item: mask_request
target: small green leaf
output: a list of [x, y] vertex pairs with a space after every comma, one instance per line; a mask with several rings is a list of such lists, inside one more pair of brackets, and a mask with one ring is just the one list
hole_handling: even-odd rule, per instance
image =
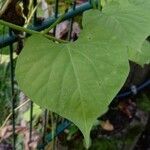
[[[33, 106], [33, 116], [35, 120], [42, 114], [42, 109], [40, 108], [41, 107], [35, 104]], [[30, 109], [26, 111], [23, 115], [23, 119], [28, 122], [30, 121]]]
[[150, 42], [146, 40], [145, 40], [142, 46], [141, 51], [129, 51], [129, 55], [130, 57], [128, 58], [135, 62], [141, 65], [142, 66], [145, 64], [149, 64], [150, 62]]

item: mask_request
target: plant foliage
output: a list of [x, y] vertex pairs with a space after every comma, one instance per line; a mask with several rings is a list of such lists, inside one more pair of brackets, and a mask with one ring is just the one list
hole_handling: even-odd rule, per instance
[[10, 74], [9, 69], [9, 65], [7, 61], [9, 57], [6, 55], [1, 55], [0, 58], [0, 111], [1, 109], [0, 118], [0, 125], [1, 125], [4, 119], [7, 115], [8, 111], [9, 110], [11, 106], [10, 99], [11, 93], [10, 80], [9, 78]]
[[[88, 147], [90, 142], [89, 139], [90, 131], [97, 117], [103, 114], [107, 109], [108, 105], [118, 92], [123, 85], [128, 75], [129, 70], [128, 59], [136, 61], [136, 55], [141, 52], [141, 48], [143, 43], [150, 32], [150, 0], [141, 1], [143, 0], [112, 0], [106, 4], [102, 11], [94, 10], [86, 11], [83, 16], [83, 29], [79, 38], [76, 42], [65, 44], [60, 44], [50, 41], [41, 35], [34, 35], [26, 41], [26, 44], [18, 60], [17, 64], [16, 73], [18, 82], [21, 88], [29, 98], [39, 105], [52, 111], [70, 120], [78, 126], [85, 138], [87, 147]], [[145, 63], [142, 55], [139, 55], [139, 62]]]

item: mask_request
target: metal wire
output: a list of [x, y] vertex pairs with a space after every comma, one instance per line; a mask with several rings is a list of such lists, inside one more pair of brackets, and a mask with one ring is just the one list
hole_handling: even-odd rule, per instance
[[[30, 105], [30, 119], [29, 132], [29, 143], [28, 144], [32, 142], [32, 135], [33, 121], [33, 103], [31, 100]], [[33, 21], [33, 25], [36, 26], [37, 20], [37, 11], [34, 12]], [[37, 0], [34, 0], [33, 2], [33, 6], [36, 7], [37, 3]]]
[[[136, 87], [135, 85], [137, 93], [141, 91], [146, 88], [149, 88], [150, 86], [150, 79], [146, 81], [142, 84]], [[121, 93], [116, 96], [116, 98], [120, 98], [118, 99], [123, 98], [133, 95], [131, 94], [134, 94], [132, 90], [133, 89], [129, 89], [129, 90]]]
[[[71, 125], [71, 124], [72, 123], [67, 120], [63, 121], [65, 122], [59, 124], [56, 129], [55, 136], [55, 137], [59, 135], [67, 128]], [[44, 149], [44, 148], [47, 144], [48, 143], [51, 141], [52, 141], [53, 137], [51, 132], [50, 134], [46, 135], [45, 138], [45, 143], [40, 145], [39, 144], [37, 149], [41, 150]]]
[[47, 127], [47, 123], [48, 115], [48, 111], [47, 108], [44, 112], [44, 123], [43, 136], [43, 145], [45, 145], [45, 139]]
[[34, 102], [30, 101], [30, 119], [29, 132], [29, 143], [28, 144], [32, 142], [32, 135], [33, 121], [33, 103]]
[[[71, 36], [73, 27], [74, 18], [72, 17], [70, 20], [69, 28], [68, 37], [69, 42], [71, 40]], [[76, 0], [74, 0], [72, 8], [73, 11], [75, 11], [76, 7]]]
[[[13, 150], [17, 149], [16, 148], [16, 140], [15, 127], [15, 123], [16, 125], [15, 120], [15, 97], [14, 82], [14, 69], [13, 54], [13, 44], [10, 44], [9, 48], [10, 50], [10, 72], [11, 86], [11, 92], [12, 106], [12, 125], [13, 139]], [[9, 35], [12, 36], [12, 31], [13, 30], [9, 29]]]
[[[34, 13], [33, 20], [33, 25], [36, 26], [37, 22], [37, 9]], [[36, 7], [37, 3], [37, 0], [34, 0], [33, 2], [33, 6]]]
[[[59, 0], [55, 0], [55, 7], [54, 18], [57, 19], [58, 17], [58, 12]], [[53, 35], [55, 36], [56, 32], [56, 26], [53, 31]]]

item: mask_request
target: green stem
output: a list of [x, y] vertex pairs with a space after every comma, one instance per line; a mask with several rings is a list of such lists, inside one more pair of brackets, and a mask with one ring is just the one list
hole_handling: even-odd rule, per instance
[[96, 4], [95, 0], [91, 0], [91, 3], [93, 7], [93, 9], [96, 9]]
[[56, 41], [60, 43], [67, 43], [69, 42], [64, 40], [58, 39], [56, 38], [47, 34], [43, 34], [42, 32], [37, 32], [42, 35], [48, 39], [54, 41]]
[[98, 8], [101, 12], [102, 9], [101, 2], [101, 0], [98, 0]]
[[45, 34], [44, 33], [32, 30], [19, 26], [5, 21], [4, 20], [0, 20], [0, 24], [4, 25], [16, 30], [23, 32], [25, 32], [32, 35], [35, 34], [40, 34], [51, 40], [56, 41], [62, 43], [67, 43], [67, 41], [55, 38], [55, 37]]
[[47, 33], [59, 23], [64, 19], [65, 14], [62, 15], [49, 27], [42, 31], [42, 33], [46, 34]]
[[38, 34], [39, 32], [25, 28], [11, 23], [4, 21], [5, 20], [0, 20], [0, 24], [4, 25], [16, 30], [28, 33], [29, 34]]

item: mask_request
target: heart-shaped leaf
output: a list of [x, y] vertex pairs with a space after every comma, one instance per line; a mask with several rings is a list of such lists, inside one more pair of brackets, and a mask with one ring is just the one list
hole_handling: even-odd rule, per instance
[[[127, 55], [125, 49], [111, 33], [106, 30], [108, 29], [102, 25], [100, 21], [95, 20], [95, 16], [100, 17], [100, 12], [93, 10], [89, 12], [93, 15], [86, 15], [84, 21], [84, 29], [81, 34], [81, 36], [76, 42], [67, 44], [57, 44], [39, 35], [35, 35], [28, 39], [22, 52], [17, 62], [17, 68], [16, 73], [18, 82], [21, 88], [25, 93], [28, 96], [37, 104], [54, 112], [70, 120], [77, 125], [82, 132], [86, 140], [86, 144], [89, 145], [89, 134], [93, 124], [98, 116], [102, 114], [106, 111], [108, 105], [122, 86], [128, 74], [128, 64]], [[86, 25], [87, 20], [91, 20], [91, 25]]]
[[120, 3], [114, 2], [110, 3], [104, 7], [103, 12], [96, 10], [92, 10], [84, 13], [83, 20], [83, 30], [81, 33], [80, 37], [76, 42], [67, 44], [58, 44], [48, 40], [40, 35], [35, 35], [28, 39], [22, 53], [18, 59], [16, 73], [18, 82], [21, 88], [25, 93], [28, 96], [37, 104], [54, 112], [70, 120], [77, 125], [85, 137], [87, 147], [89, 144], [89, 137], [90, 131], [97, 117], [105, 112], [108, 105], [122, 86], [126, 79], [129, 70], [128, 63], [127, 48], [134, 50], [139, 50], [145, 38], [149, 35], [150, 23], [150, 18], [148, 6], [142, 7], [144, 6], [143, 2], [141, 6], [133, 0], [127, 1], [123, 6], [123, 1], [120, 0]]

